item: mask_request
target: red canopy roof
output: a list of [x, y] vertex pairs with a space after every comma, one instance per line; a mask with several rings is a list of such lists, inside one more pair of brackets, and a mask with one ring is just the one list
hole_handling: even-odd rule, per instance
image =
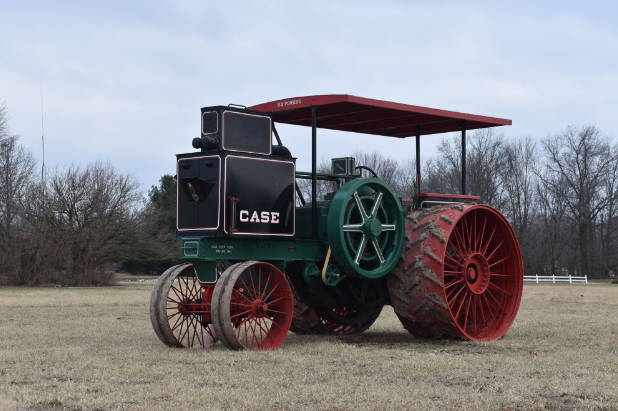
[[307, 126], [311, 126], [311, 107], [316, 107], [317, 127], [329, 129], [403, 138], [416, 135], [420, 125], [420, 135], [425, 135], [461, 131], [462, 127], [462, 119], [466, 121], [466, 130], [508, 125], [513, 125], [511, 120], [442, 110], [347, 95], [317, 95], [284, 99], [256, 105], [248, 109], [270, 113], [274, 122]]

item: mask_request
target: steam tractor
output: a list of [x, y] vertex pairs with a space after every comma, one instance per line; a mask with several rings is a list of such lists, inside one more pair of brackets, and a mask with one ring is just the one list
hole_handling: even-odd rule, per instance
[[[522, 261], [517, 238], [504, 216], [489, 205], [477, 204], [479, 197], [466, 195], [465, 166], [466, 130], [511, 125], [511, 120], [453, 112], [345, 95], [320, 95], [279, 100], [250, 107], [232, 105], [201, 108], [201, 136], [193, 139], [194, 152], [177, 155], [177, 234], [181, 241], [181, 264], [170, 268], [160, 278], [151, 295], [150, 316], [155, 333], [165, 345], [181, 347], [207, 347], [219, 340], [230, 349], [267, 350], [280, 346], [289, 330], [301, 334], [352, 334], [364, 332], [376, 321], [384, 305], [390, 304], [404, 326], [414, 336], [434, 338], [443, 336], [473, 340], [493, 340], [502, 337], [513, 323], [519, 307], [523, 281]], [[416, 137], [417, 185], [412, 199], [401, 199], [376, 173], [349, 157], [333, 159], [331, 173], [316, 172], [316, 133], [319, 128], [401, 138]], [[455, 131], [462, 133], [462, 193], [445, 195], [421, 192], [420, 137]], [[311, 127], [312, 151], [312, 172], [296, 171], [296, 160], [280, 139], [274, 124], [279, 123]], [[310, 181], [311, 197], [305, 199], [297, 183], [300, 178]], [[317, 181], [326, 181], [332, 192], [317, 198]]]

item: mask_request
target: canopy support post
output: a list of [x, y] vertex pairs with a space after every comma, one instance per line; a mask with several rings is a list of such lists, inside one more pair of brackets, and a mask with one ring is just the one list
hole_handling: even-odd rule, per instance
[[415, 141], [416, 145], [416, 157], [415, 161], [416, 161], [417, 189], [417, 193], [421, 193], [421, 168], [420, 163], [421, 165], [420, 152], [420, 125], [417, 125], [416, 130], [416, 137]]
[[317, 239], [317, 169], [317, 120], [316, 107], [312, 107], [311, 110], [312, 132], [312, 171], [311, 214], [311, 236], [313, 239]]
[[466, 132], [467, 124], [466, 120], [462, 120], [461, 126], [462, 138], [462, 190], [461, 194], [465, 196], [467, 191], [466, 186]]

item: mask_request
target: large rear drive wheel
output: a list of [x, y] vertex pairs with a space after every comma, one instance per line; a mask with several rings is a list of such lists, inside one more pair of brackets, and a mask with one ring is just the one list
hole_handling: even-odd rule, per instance
[[223, 272], [215, 287], [212, 300], [212, 319], [214, 327], [223, 344], [231, 349], [266, 350], [277, 348], [284, 340], [289, 330], [294, 310], [292, 291], [283, 273], [273, 265], [267, 263], [254, 261], [247, 261], [233, 265]]
[[445, 336], [474, 340], [493, 340], [503, 337], [514, 321], [520, 304], [523, 284], [523, 267], [520, 249], [515, 234], [504, 216], [492, 207], [485, 205], [448, 206], [435, 207], [414, 212], [406, 220], [406, 242], [402, 258], [387, 279], [392, 306], [406, 329], [416, 336], [434, 338]]
[[198, 281], [196, 272], [192, 264], [182, 264], [170, 268], [161, 275], [151, 294], [150, 307], [150, 317], [153, 328], [156, 334], [162, 342], [169, 346], [191, 348], [202, 348], [212, 346], [217, 340], [210, 324], [205, 323], [203, 314], [192, 312], [190, 308], [192, 304], [203, 304], [203, 290]]

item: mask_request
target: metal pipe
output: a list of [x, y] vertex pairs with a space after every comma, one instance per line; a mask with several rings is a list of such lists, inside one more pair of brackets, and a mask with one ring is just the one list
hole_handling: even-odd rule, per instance
[[279, 146], [282, 146], [282, 143], [278, 133], [275, 126], [274, 121], [272, 124], [272, 130], [274, 133], [276, 139]]
[[312, 188], [311, 197], [312, 195], [311, 214], [312, 221], [311, 230], [311, 236], [313, 239], [317, 239], [317, 167], [317, 120], [316, 107], [311, 107], [312, 127]]
[[421, 163], [420, 156], [420, 125], [417, 125], [416, 130], [416, 163], [417, 185], [417, 193], [421, 193], [421, 170], [420, 161]]
[[467, 191], [466, 186], [466, 130], [467, 124], [466, 120], [462, 120], [462, 125], [461, 123], [462, 131], [462, 190], [461, 194], [465, 196]]

